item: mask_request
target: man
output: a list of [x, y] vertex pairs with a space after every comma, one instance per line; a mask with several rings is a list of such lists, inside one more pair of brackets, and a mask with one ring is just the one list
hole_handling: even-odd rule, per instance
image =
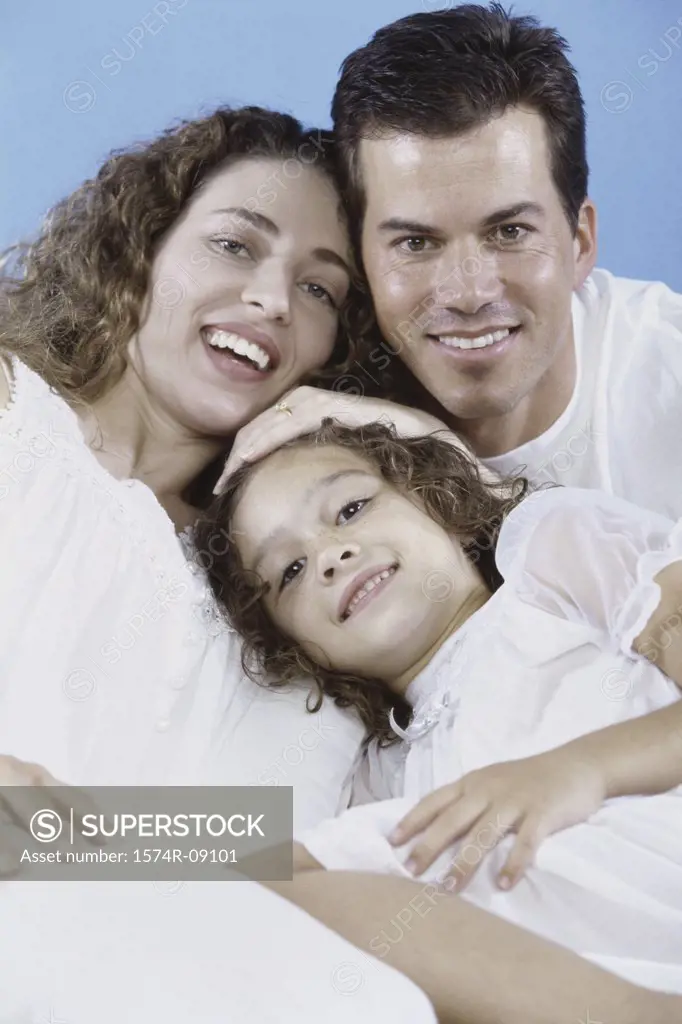
[[[676, 481], [656, 472], [655, 460], [669, 468], [682, 419], [675, 411], [677, 381], [682, 372], [674, 363], [675, 343], [682, 341], [682, 301], [662, 287], [617, 281], [605, 273], [594, 273], [597, 216], [587, 194], [584, 117], [580, 92], [560, 37], [529, 19], [510, 19], [497, 5], [415, 15], [387, 27], [345, 61], [332, 108], [364, 265], [384, 338], [365, 345], [366, 381], [391, 370], [394, 351], [417, 380], [426, 412], [418, 413], [375, 398], [357, 399], [301, 387], [242, 431], [227, 468], [243, 456], [255, 458], [331, 415], [353, 425], [388, 415], [401, 433], [422, 433], [439, 420], [464, 437], [492, 468], [506, 472], [527, 462], [535, 478], [602, 487], [670, 514], [682, 515]], [[428, 992], [441, 1019], [471, 1024], [593, 1020], [677, 1020], [681, 1013], [679, 999], [663, 1005], [655, 994], [629, 988], [585, 962], [454, 897], [423, 910], [424, 886], [393, 877], [301, 870], [292, 882], [271, 886], [363, 949], [376, 952], [376, 937], [391, 921], [408, 922], [386, 958]]]
[[620, 279], [594, 268], [596, 253], [596, 210], [589, 197], [583, 100], [561, 36], [530, 18], [511, 18], [495, 3], [490, 8], [472, 5], [408, 17], [384, 28], [345, 60], [332, 107], [349, 200], [384, 342], [367, 345], [366, 368], [370, 376], [388, 368], [394, 350], [420, 384], [433, 412], [464, 438], [491, 469], [505, 473], [524, 467], [534, 481], [598, 487], [675, 518], [682, 516], [682, 486], [675, 471], [682, 432], [682, 298], [664, 286]]

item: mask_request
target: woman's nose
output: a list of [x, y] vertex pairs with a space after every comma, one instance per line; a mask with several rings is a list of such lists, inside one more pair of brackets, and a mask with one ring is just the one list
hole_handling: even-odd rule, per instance
[[318, 570], [320, 578], [327, 582], [333, 581], [337, 576], [338, 572], [344, 568], [349, 568], [359, 553], [359, 548], [351, 542], [329, 545], [323, 549], [318, 557]]
[[279, 320], [286, 324], [290, 323], [291, 309], [290, 285], [282, 272], [274, 270], [266, 271], [264, 267], [260, 272], [256, 271], [251, 276], [242, 291], [242, 300], [245, 304], [258, 307], [268, 319]]

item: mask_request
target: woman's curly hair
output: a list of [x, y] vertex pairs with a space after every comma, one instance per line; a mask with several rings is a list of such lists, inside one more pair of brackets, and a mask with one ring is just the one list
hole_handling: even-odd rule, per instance
[[[21, 243], [7, 252], [0, 268], [0, 350], [17, 356], [68, 400], [91, 402], [105, 393], [123, 372], [125, 347], [139, 327], [149, 286], [151, 266], [159, 246], [199, 188], [215, 173], [243, 157], [297, 159], [324, 172], [336, 186], [336, 155], [331, 132], [304, 128], [295, 117], [252, 106], [238, 109], [221, 108], [203, 119], [184, 121], [147, 144], [113, 153], [94, 177], [53, 208], [33, 244]], [[355, 282], [344, 309], [329, 373], [334, 380], [352, 358], [348, 341], [358, 334], [352, 317], [366, 317], [365, 299], [360, 299]]]
[[[242, 662], [245, 673], [254, 681], [275, 688], [299, 681], [302, 675], [312, 678], [316, 692], [308, 702], [308, 711], [319, 711], [325, 693], [340, 707], [354, 707], [371, 735], [385, 746], [397, 739], [389, 726], [388, 713], [392, 707], [397, 721], [408, 722], [411, 713], [406, 701], [390, 692], [384, 682], [322, 667], [294, 640], [281, 632], [272, 622], [262, 600], [269, 586], [255, 573], [245, 569], [231, 531], [234, 514], [254, 468], [247, 464], [239, 468], [202, 518], [195, 532], [197, 558], [207, 573], [214, 593], [229, 621], [243, 637]], [[431, 519], [452, 535], [462, 538], [463, 547], [492, 592], [503, 582], [495, 563], [495, 546], [503, 519], [526, 495], [530, 486], [523, 476], [494, 481], [483, 480], [477, 459], [463, 443], [460, 448], [434, 435], [406, 439], [397, 436], [395, 428], [379, 423], [350, 429], [327, 418], [318, 430], [287, 443], [282, 448], [307, 448], [311, 446], [338, 446], [355, 453], [372, 465], [394, 487], [417, 498]]]

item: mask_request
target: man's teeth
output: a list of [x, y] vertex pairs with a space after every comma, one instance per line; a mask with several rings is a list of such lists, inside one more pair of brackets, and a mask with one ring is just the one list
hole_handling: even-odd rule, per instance
[[369, 593], [384, 580], [395, 573], [396, 569], [392, 567], [381, 572], [372, 577], [364, 583], [362, 587], [355, 593], [348, 605], [344, 614], [344, 620], [348, 617], [359, 603], [366, 598]]
[[438, 341], [442, 344], [451, 347], [461, 349], [470, 349], [487, 347], [506, 338], [510, 333], [510, 328], [504, 328], [476, 338], [462, 338], [454, 336], [438, 336]]
[[244, 356], [254, 363], [262, 372], [270, 367], [270, 356], [261, 346], [244, 338], [237, 334], [220, 330], [206, 331], [206, 340], [210, 346], [219, 349], [228, 349], [239, 355]]

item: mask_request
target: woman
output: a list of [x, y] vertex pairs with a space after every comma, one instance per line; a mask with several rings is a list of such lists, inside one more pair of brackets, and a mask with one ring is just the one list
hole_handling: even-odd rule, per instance
[[[3, 575], [0, 707], [0, 752], [37, 763], [64, 782], [96, 784], [192, 781], [259, 782], [306, 725], [303, 699], [295, 694], [274, 707], [241, 678], [235, 639], [220, 633], [199, 569], [210, 553], [187, 560], [179, 539], [197, 516], [192, 483], [219, 457], [240, 427], [325, 363], [340, 367], [348, 353], [344, 320], [350, 304], [352, 270], [346, 228], [335, 187], [329, 135], [304, 131], [292, 117], [250, 108], [222, 112], [167, 132], [145, 148], [121, 152], [53, 212], [40, 239], [20, 255], [20, 276], [4, 279], [0, 349], [6, 356], [0, 376], [0, 510]], [[328, 716], [334, 742], [306, 754], [305, 772], [284, 762], [286, 784], [310, 782], [296, 809], [304, 817], [334, 812], [360, 739], [360, 726], [331, 707]], [[256, 751], [232, 742], [232, 731], [254, 703]]]
[[[210, 552], [196, 552], [183, 531], [194, 521], [202, 487], [191, 486], [218, 459], [240, 427], [325, 363], [340, 368], [348, 355], [345, 320], [351, 304], [352, 268], [346, 228], [334, 182], [331, 144], [327, 133], [306, 131], [289, 116], [251, 108], [221, 111], [168, 132], [148, 145], [113, 156], [95, 177], [55, 209], [37, 243], [21, 252], [16, 275], [5, 274], [0, 322], [0, 563], [0, 782], [33, 785], [59, 780], [71, 784], [295, 784], [297, 821], [315, 821], [336, 810], [363, 733], [360, 724], [332, 706], [323, 712], [323, 728], [310, 736], [303, 692], [274, 700], [242, 677], [237, 641], [215, 619], [202, 571]], [[312, 930], [322, 966], [286, 963], [271, 972], [275, 992], [305, 1020], [317, 1019], [320, 999], [334, 994], [327, 978], [353, 949], [256, 884], [215, 888], [213, 923], [198, 886], [165, 907], [150, 885], [152, 906], [145, 909], [139, 886], [44, 886], [4, 883], [2, 1005], [48, 1011], [39, 1000], [64, 995], [54, 1012], [73, 1021], [123, 1013], [127, 1020], [150, 1020], [144, 984], [154, 993], [155, 1019], [185, 1019], [179, 990], [193, 993], [193, 1007], [222, 1020], [228, 992], [238, 1006], [253, 1001], [253, 1019], [263, 1020], [278, 1009], [257, 983], [258, 959], [242, 953], [253, 947], [267, 956], [266, 926], [278, 934]], [[405, 979], [399, 979], [406, 1007], [429, 1021], [427, 1000]], [[187, 937], [200, 929], [220, 959], [190, 955]], [[184, 970], [168, 970], [168, 944], [174, 942]], [[102, 1008], [102, 993], [118, 970], [122, 981]], [[241, 958], [235, 976], [224, 976], [229, 956]], [[57, 797], [45, 788], [35, 799], [48, 808]], [[6, 787], [2, 809], [19, 810]], [[390, 971], [383, 969], [376, 990], [383, 993]], [[366, 1005], [376, 1018], [375, 994], [368, 991]], [[120, 949], [117, 964], [100, 943]]]
[[[334, 812], [361, 737], [358, 725], [331, 707], [317, 749], [301, 738], [307, 726], [301, 699], [258, 694], [239, 677], [235, 640], [216, 625], [200, 569], [212, 552], [187, 559], [178, 536], [195, 516], [191, 482], [210, 466], [239, 428], [335, 353], [338, 316], [351, 288], [346, 233], [326, 166], [326, 136], [302, 134], [294, 119], [252, 110], [219, 113], [167, 134], [141, 151], [121, 154], [55, 212], [42, 237], [25, 255], [23, 278], [5, 287], [0, 344], [6, 355], [0, 424], [0, 746], [5, 782], [99, 784], [279, 782], [295, 786], [299, 827]], [[434, 1017], [423, 995], [401, 975], [369, 957], [356, 971], [357, 950], [261, 885], [186, 886], [166, 901], [152, 886], [4, 883], [0, 889], [1, 1008], [15, 1021], [25, 1012], [72, 1024], [195, 1020], [282, 1021], [428, 1022]], [[660, 1020], [660, 1004], [588, 966], [453, 901], [417, 939], [446, 952], [443, 934], [485, 937], [495, 967], [512, 945], [537, 958], [559, 997], [582, 984], [609, 1011], [626, 1000]], [[420, 888], [355, 880], [361, 900], [344, 895], [351, 878], [325, 877], [321, 895], [312, 871], [294, 898], [361, 946]], [[401, 969], [414, 975], [443, 1006], [443, 1019], [459, 1020], [464, 998], [472, 1020], [484, 1020], [486, 976], [472, 999], [450, 955], [424, 972], [410, 938], [397, 950]], [[302, 762], [285, 757], [290, 746], [303, 752]], [[287, 409], [260, 413], [288, 421]]]

